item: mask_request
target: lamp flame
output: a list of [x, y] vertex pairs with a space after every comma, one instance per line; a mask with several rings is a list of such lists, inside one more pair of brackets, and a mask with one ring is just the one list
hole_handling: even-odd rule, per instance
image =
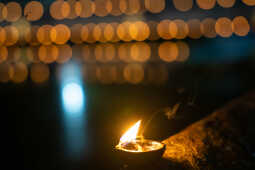
[[141, 120], [139, 120], [136, 124], [131, 127], [120, 139], [120, 140], [119, 144], [127, 142], [130, 142], [136, 139], [137, 137], [137, 136], [141, 122]]

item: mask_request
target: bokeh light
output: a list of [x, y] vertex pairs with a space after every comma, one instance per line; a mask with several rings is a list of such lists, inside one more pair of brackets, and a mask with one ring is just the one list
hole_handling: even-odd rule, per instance
[[249, 6], [255, 6], [255, 0], [242, 0], [243, 3]]
[[40, 27], [35, 25], [33, 26], [31, 26], [30, 29], [29, 28], [25, 35], [25, 39], [27, 43], [28, 43], [32, 46], [35, 46], [40, 44], [40, 43], [37, 38], [37, 33]]
[[187, 43], [182, 41], [178, 41], [177, 43], [176, 41], [176, 44], [178, 48], [178, 55], [176, 61], [183, 62], [187, 61], [190, 55], [190, 51], [189, 47]]
[[7, 46], [11, 46], [17, 43], [19, 39], [19, 33], [17, 28], [13, 26], [9, 25], [10, 26], [5, 26], [4, 28], [6, 35], [5, 45]]
[[232, 28], [234, 33], [239, 36], [244, 36], [248, 35], [249, 31], [250, 31], [250, 27], [249, 23], [245, 17], [241, 16], [238, 16], [234, 18], [232, 22]]
[[127, 15], [132, 15], [138, 13], [141, 7], [140, 1], [138, 0], [120, 0], [120, 8], [121, 12]]
[[77, 1], [75, 5], [75, 9], [76, 15], [81, 17], [83, 18], [87, 18], [92, 16], [95, 11], [95, 6], [94, 2], [93, 2], [90, 0], [79, 0], [81, 1]]
[[52, 42], [53, 42], [60, 45], [64, 44], [69, 40], [71, 36], [71, 32], [69, 28], [70, 27], [65, 26], [67, 25], [61, 24], [59, 24], [57, 25], [51, 29], [50, 34], [50, 35]]
[[202, 34], [201, 33], [201, 29], [200, 20], [196, 19], [192, 19], [187, 22], [189, 29], [189, 34], [188, 36], [193, 39], [197, 39], [201, 38]]
[[90, 23], [85, 25], [82, 27], [81, 35], [81, 39], [83, 40], [83, 42], [93, 43], [97, 41], [96, 40], [94, 36], [93, 35], [93, 31], [96, 25], [94, 23]]
[[38, 20], [43, 16], [44, 12], [44, 8], [42, 4], [38, 1], [29, 1], [31, 2], [27, 3], [24, 9], [24, 15], [28, 21], [36, 21]]
[[118, 16], [122, 14], [122, 11], [120, 9], [120, 0], [111, 0], [112, 4], [112, 6], [111, 15], [116, 16]]
[[50, 45], [52, 43], [51, 38], [51, 34], [50, 36], [51, 32], [51, 29], [54, 27], [50, 25], [44, 25], [40, 27], [37, 32], [37, 38], [40, 43], [44, 45]]
[[0, 63], [0, 82], [5, 83], [6, 83], [10, 80], [12, 75], [13, 75], [13, 69], [9, 63]]
[[179, 54], [179, 50], [177, 45], [175, 44], [177, 43], [169, 42], [165, 42], [161, 44], [160, 45], [158, 49], [158, 52], [159, 56], [163, 61], [168, 62], [172, 62], [176, 60]]
[[117, 32], [117, 36], [118, 34], [119, 39], [127, 42], [132, 40], [132, 37], [131, 37], [129, 29], [131, 25], [131, 22], [126, 21], [118, 25]]
[[59, 53], [57, 58], [56, 61], [58, 63], [62, 63], [60, 64], [68, 62], [71, 58], [72, 56], [72, 49], [69, 45], [65, 44], [66, 45], [61, 45], [57, 46], [59, 52], [57, 53]]
[[40, 61], [42, 61], [44, 63], [48, 64], [52, 63], [56, 61], [59, 55], [59, 51], [57, 47], [54, 45], [48, 45], [46, 46], [40, 46], [38, 53]]
[[72, 24], [71, 31], [71, 39], [70, 37], [71, 42], [75, 43], [76, 44], [80, 44], [82, 43], [81, 34], [82, 28], [82, 24], [74, 24], [73, 26]]
[[50, 74], [49, 66], [46, 64], [40, 63], [36, 63], [38, 64], [34, 64], [31, 66], [30, 73], [31, 80], [36, 83], [42, 83], [46, 82], [49, 78]]
[[216, 33], [222, 37], [226, 38], [231, 36], [233, 32], [232, 29], [232, 24], [231, 20], [225, 17], [221, 17], [223, 18], [219, 18], [216, 22], [215, 27]]
[[95, 6], [95, 15], [102, 17], [108, 15], [112, 10], [112, 4], [111, 0], [94, 0]]
[[107, 24], [105, 23], [100, 23], [96, 25], [93, 30], [93, 36], [96, 41], [102, 42], [106, 42], [107, 40], [104, 35], [105, 35], [104, 32], [104, 30]]
[[147, 43], [143, 42], [136, 42], [138, 43], [133, 43], [131, 46], [131, 53], [130, 51], [131, 59], [134, 61], [141, 62], [145, 62], [150, 59], [151, 53], [151, 49], [149, 45]]
[[9, 22], [14, 22], [18, 20], [22, 15], [22, 9], [19, 3], [15, 2], [10, 2], [5, 6], [4, 7], [2, 11], [2, 14], [4, 19]]
[[[182, 20], [178, 19], [174, 20], [174, 21], [170, 23], [170, 27], [169, 30], [172, 36], [176, 38], [177, 39], [183, 39], [187, 37], [189, 32], [189, 28], [187, 24], [187, 23]], [[176, 28], [177, 26], [177, 30]]]
[[153, 13], [158, 13], [162, 12], [165, 8], [165, 0], [155, 0], [157, 1], [153, 0], [144, 0], [145, 4], [145, 8], [150, 12]]
[[201, 31], [204, 36], [208, 38], [215, 38], [217, 36], [215, 28], [216, 20], [212, 18], [208, 18], [204, 19], [201, 23]]
[[6, 32], [4, 28], [0, 26], [0, 46], [1, 46], [5, 43], [6, 39]]
[[[3, 17], [7, 17], [3, 15], [3, 10], [5, 6], [4, 4], [0, 2], [0, 22], [2, 22], [5, 18]], [[5, 15], [6, 15], [6, 14], [5, 13]]]
[[217, 2], [221, 7], [225, 8], [229, 8], [233, 7], [236, 1], [237, 0], [217, 0]]
[[55, 1], [51, 4], [50, 9], [50, 13], [51, 17], [57, 20], [62, 20], [68, 17], [70, 13], [71, 9], [70, 4], [65, 1], [59, 0], [61, 1]]
[[193, 0], [173, 0], [173, 3], [176, 9], [183, 12], [190, 11], [188, 10], [192, 9], [193, 5]]
[[214, 8], [215, 4], [216, 4], [216, 0], [196, 0], [197, 4], [200, 8], [205, 10], [209, 10], [213, 8]]
[[6, 47], [2, 46], [0, 46], [0, 63], [4, 62], [7, 58], [8, 56], [8, 51]]
[[127, 64], [129, 65], [125, 66], [123, 74], [126, 81], [132, 84], [137, 84], [143, 81], [144, 77], [144, 69], [142, 65], [138, 64]]
[[133, 22], [129, 27], [129, 33], [132, 39], [139, 41], [143, 41], [148, 38], [150, 34], [150, 30], [147, 24], [142, 21], [136, 21], [138, 22]]
[[171, 22], [170, 20], [164, 20], [160, 22], [157, 27], [157, 31], [159, 36], [163, 39], [164, 39], [168, 40], [173, 38], [173, 36], [170, 32], [170, 30], [174, 31], [175, 28], [175, 30], [176, 31], [177, 31], [177, 27], [176, 24], [174, 29], [173, 27], [170, 26]]
[[28, 75], [28, 69], [26, 65], [23, 63], [19, 62], [14, 64], [13, 63], [12, 69], [13, 67], [13, 73], [10, 74], [12, 74], [11, 76], [11, 80], [15, 83], [21, 83], [25, 81], [27, 79]]

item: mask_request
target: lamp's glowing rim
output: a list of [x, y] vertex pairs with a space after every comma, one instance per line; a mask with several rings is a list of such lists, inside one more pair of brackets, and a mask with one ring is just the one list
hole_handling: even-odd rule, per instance
[[165, 144], [162, 143], [157, 141], [145, 139], [135, 139], [134, 141], [130, 142], [126, 142], [128, 143], [132, 143], [132, 142], [137, 143], [137, 142], [140, 143], [149, 143], [153, 145], [155, 147], [150, 150], [143, 151], [135, 150], [127, 149], [122, 146], [125, 145], [120, 143], [114, 147], [118, 150], [119, 150], [127, 152], [138, 153], [145, 153], [158, 151], [162, 149], [164, 149], [165, 145]]

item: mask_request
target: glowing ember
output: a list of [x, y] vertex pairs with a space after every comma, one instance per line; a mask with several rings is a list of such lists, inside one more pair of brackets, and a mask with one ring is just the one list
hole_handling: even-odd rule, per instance
[[120, 138], [120, 142], [119, 143], [116, 147], [117, 149], [122, 150], [128, 152], [147, 152], [151, 151], [158, 150], [164, 147], [164, 146], [162, 143], [155, 141], [144, 139], [141, 135], [138, 139], [138, 136], [137, 136], [141, 122], [141, 120], [140, 120], [133, 126]]

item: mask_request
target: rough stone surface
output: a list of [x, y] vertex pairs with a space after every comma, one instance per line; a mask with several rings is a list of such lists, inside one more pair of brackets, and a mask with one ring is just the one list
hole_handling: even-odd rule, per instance
[[198, 169], [196, 170], [205, 169], [211, 170], [220, 169], [255, 169], [255, 161], [254, 157], [255, 147], [255, 91], [244, 96], [234, 100], [205, 118], [191, 125], [179, 133], [163, 141], [166, 145], [166, 150], [163, 157], [177, 167], [181, 167], [181, 169]]

